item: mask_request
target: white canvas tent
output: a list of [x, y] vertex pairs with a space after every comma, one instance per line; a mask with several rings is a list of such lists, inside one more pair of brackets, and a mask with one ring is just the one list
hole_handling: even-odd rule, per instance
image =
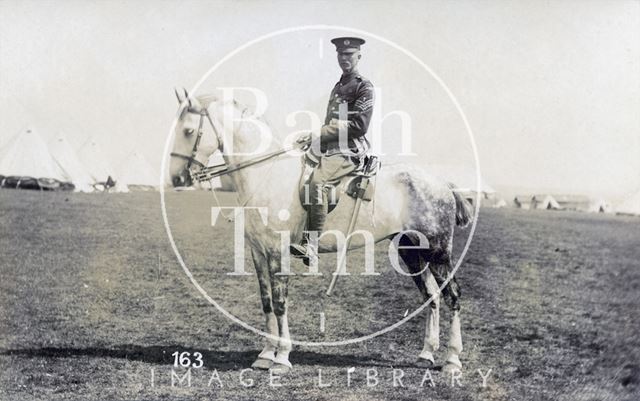
[[92, 192], [94, 191], [92, 178], [85, 168], [75, 152], [64, 136], [60, 136], [49, 142], [49, 147], [51, 154], [60, 168], [64, 171], [64, 173], [75, 186], [76, 191], [85, 192]]
[[541, 196], [537, 195], [532, 198], [532, 205], [535, 205], [531, 208], [549, 210], [558, 210], [562, 209], [559, 203], [555, 200], [553, 196], [549, 195], [545, 195]]
[[159, 169], [154, 169], [142, 154], [137, 151], [133, 151], [124, 162], [118, 179], [116, 185], [116, 189], [120, 192], [128, 192], [133, 186], [143, 189], [157, 189], [160, 185], [160, 173]]
[[611, 206], [608, 202], [603, 199], [595, 199], [590, 202], [589, 206], [588, 211], [594, 213], [610, 213], [612, 210]]
[[516, 195], [514, 198], [513, 202], [516, 208], [527, 210], [531, 209], [533, 196], [529, 195]]
[[495, 208], [502, 208], [507, 207], [507, 202], [502, 198], [501, 198], [495, 202], [492, 207]]
[[619, 205], [616, 209], [616, 213], [620, 214], [633, 215], [640, 215], [640, 191], [639, 191], [629, 197]]
[[107, 181], [109, 177], [110, 177], [117, 182], [118, 178], [109, 162], [104, 157], [105, 153], [102, 152], [98, 144], [94, 141], [91, 141], [82, 146], [77, 154], [82, 164], [91, 177], [94, 183], [103, 183]]
[[47, 144], [35, 130], [28, 129], [18, 134], [5, 145], [0, 153], [0, 174], [7, 176], [21, 176], [32, 177], [37, 179], [41, 178], [54, 179], [63, 182], [70, 181], [64, 172], [56, 162], [50, 153]]

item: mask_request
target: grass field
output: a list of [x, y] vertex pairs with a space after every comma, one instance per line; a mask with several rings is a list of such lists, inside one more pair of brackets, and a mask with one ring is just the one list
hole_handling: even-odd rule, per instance
[[[239, 380], [242, 370], [249, 367], [262, 346], [261, 337], [231, 322], [200, 296], [179, 266], [165, 234], [157, 193], [91, 195], [4, 190], [0, 191], [0, 400], [172, 400], [177, 399], [294, 400], [636, 400], [640, 399], [640, 219], [580, 213], [482, 209], [474, 241], [458, 275], [462, 288], [463, 374], [460, 386], [451, 387], [450, 378], [437, 368], [430, 371], [435, 387], [420, 386], [426, 371], [414, 364], [423, 342], [424, 318], [419, 316], [398, 329], [363, 343], [339, 347], [296, 347], [291, 358], [295, 370], [271, 384], [268, 372], [244, 372], [244, 378], [255, 382], [248, 388]], [[337, 294], [328, 300], [322, 295], [329, 281], [329, 261], [325, 257], [322, 277], [291, 277], [289, 322], [294, 339], [324, 341], [361, 336], [391, 324], [421, 303], [412, 280], [397, 273], [385, 261], [388, 243], [380, 243], [376, 249], [378, 277], [349, 276], [339, 282]], [[168, 212], [177, 244], [193, 274], [210, 296], [244, 321], [261, 327], [262, 319], [255, 277], [236, 277], [225, 274], [232, 270], [232, 223], [222, 221], [210, 227], [211, 193], [168, 193]], [[171, 386], [172, 352], [201, 352], [205, 367], [191, 370], [191, 385]], [[442, 344], [446, 345], [449, 312], [443, 307]], [[368, 388], [365, 372], [375, 369], [379, 383]], [[404, 371], [403, 386], [393, 386], [393, 369]], [[325, 333], [318, 329], [319, 312], [327, 314]], [[477, 370], [491, 371], [485, 388]], [[461, 249], [466, 233], [462, 231], [456, 241], [456, 251]], [[361, 254], [354, 254], [350, 268], [355, 270]], [[332, 383], [330, 387], [318, 387], [319, 369], [324, 383]], [[178, 368], [174, 371], [182, 376], [186, 369]], [[442, 361], [443, 349], [436, 356]]]

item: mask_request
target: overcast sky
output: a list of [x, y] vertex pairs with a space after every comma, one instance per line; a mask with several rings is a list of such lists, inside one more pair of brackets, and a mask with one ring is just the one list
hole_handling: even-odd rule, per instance
[[[91, 137], [100, 144], [116, 167], [132, 149], [139, 149], [158, 169], [164, 142], [176, 111], [173, 87], [192, 87], [202, 75], [226, 54], [250, 40], [278, 29], [313, 24], [337, 25], [363, 30], [394, 42], [421, 58], [445, 83], [458, 100], [474, 132], [484, 178], [491, 185], [595, 194], [616, 198], [640, 189], [640, 3], [636, 1], [486, 1], [426, 2], [323, 2], [241, 1], [179, 1], [0, 1], [0, 145], [26, 127], [36, 128], [47, 140], [63, 133], [78, 149]], [[242, 51], [208, 79], [201, 91], [213, 91], [219, 86], [256, 86], [269, 95], [270, 105], [266, 117], [278, 132], [305, 128], [286, 128], [283, 117], [292, 110], [307, 109], [322, 115], [331, 88], [340, 75], [330, 38], [349, 32], [313, 29], [277, 37]], [[375, 105], [384, 113], [402, 109], [411, 115], [414, 151], [420, 155], [404, 161], [473, 168], [471, 147], [460, 116], [438, 82], [413, 61], [385, 43], [365, 35], [368, 43], [364, 47], [360, 71], [382, 90], [383, 98]], [[390, 120], [383, 126], [382, 145], [392, 153], [398, 152], [397, 123]]]

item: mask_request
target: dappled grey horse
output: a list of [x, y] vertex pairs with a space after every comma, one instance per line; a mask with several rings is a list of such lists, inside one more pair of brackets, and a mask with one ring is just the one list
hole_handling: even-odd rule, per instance
[[[245, 239], [251, 246], [253, 260], [259, 283], [262, 306], [266, 321], [267, 342], [252, 366], [258, 368], [287, 370], [292, 367], [289, 358], [292, 347], [287, 318], [287, 299], [289, 275], [280, 275], [283, 249], [279, 232], [287, 230], [291, 233], [291, 241], [298, 241], [303, 233], [306, 214], [299, 197], [301, 166], [300, 157], [278, 157], [263, 163], [251, 164], [252, 154], [260, 140], [259, 131], [251, 124], [242, 124], [247, 109], [235, 101], [223, 101], [211, 96], [181, 99], [182, 103], [177, 119], [168, 174], [174, 186], [191, 185], [189, 170], [205, 167], [210, 156], [217, 150], [221, 151], [242, 205], [265, 207], [269, 210], [267, 225], [257, 214], [249, 213], [245, 215]], [[398, 253], [412, 275], [424, 302], [434, 299], [425, 309], [427, 317], [423, 348], [417, 360], [426, 365], [434, 364], [434, 353], [439, 347], [439, 302], [441, 294], [452, 311], [451, 325], [445, 369], [462, 368], [459, 356], [462, 350], [460, 319], [460, 290], [452, 273], [452, 242], [455, 225], [466, 226], [472, 218], [471, 205], [448, 184], [409, 165], [395, 164], [382, 167], [376, 178], [376, 189], [373, 202], [363, 202], [355, 230], [369, 232], [374, 242], [398, 237]], [[354, 207], [354, 197], [342, 196], [335, 209], [328, 216], [325, 229], [345, 232]], [[335, 235], [320, 237], [319, 252], [337, 252], [339, 244]], [[349, 250], [367, 245], [365, 236], [353, 236]], [[274, 152], [284, 146], [272, 139], [264, 152]], [[420, 245], [420, 234], [428, 240], [428, 247], [408, 249]], [[285, 220], [280, 212], [284, 209], [288, 212]]]

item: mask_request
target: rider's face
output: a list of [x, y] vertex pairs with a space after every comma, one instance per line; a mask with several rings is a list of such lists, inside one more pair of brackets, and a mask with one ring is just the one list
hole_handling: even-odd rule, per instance
[[338, 52], [337, 58], [339, 64], [341, 68], [344, 73], [348, 73], [356, 70], [357, 65], [361, 57], [359, 50], [354, 52]]

